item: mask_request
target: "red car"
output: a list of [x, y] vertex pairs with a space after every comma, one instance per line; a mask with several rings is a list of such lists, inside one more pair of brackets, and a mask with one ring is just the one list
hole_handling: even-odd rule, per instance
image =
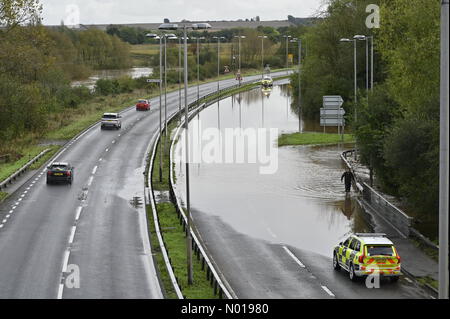
[[139, 100], [137, 104], [136, 105], [136, 110], [139, 111], [146, 111], [150, 110], [150, 102], [147, 100]]

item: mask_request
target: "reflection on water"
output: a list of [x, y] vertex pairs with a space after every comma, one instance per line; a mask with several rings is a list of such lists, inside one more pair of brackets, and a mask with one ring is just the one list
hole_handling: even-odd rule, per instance
[[[345, 196], [344, 187], [340, 180], [344, 167], [338, 154], [348, 147], [344, 145], [334, 146], [303, 146], [278, 148], [278, 169], [274, 175], [260, 175], [257, 164], [236, 164], [209, 163], [191, 164], [190, 184], [191, 188], [191, 205], [194, 210], [219, 217], [239, 232], [276, 243], [287, 244], [330, 256], [334, 245], [343, 239], [349, 232], [370, 230], [364, 221], [362, 212], [353, 198]], [[258, 89], [235, 95], [207, 108], [191, 121], [190, 129], [196, 126], [204, 130], [208, 128], [220, 126], [221, 132], [228, 128], [278, 128], [280, 133], [297, 131], [299, 126], [297, 113], [290, 103], [291, 93], [287, 85], [273, 87], [272, 92], [262, 92]], [[184, 201], [184, 166], [177, 162], [176, 167], [178, 193]], [[182, 148], [185, 144], [179, 141], [177, 148]], [[309, 121], [304, 121], [305, 127], [309, 125]], [[276, 137], [272, 142], [276, 145]]]
[[151, 75], [153, 72], [153, 68], [139, 67], [129, 69], [121, 70], [120, 69], [114, 70], [98, 70], [86, 80], [72, 82], [71, 86], [84, 86], [88, 87], [91, 91], [94, 90], [96, 81], [100, 79], [110, 79], [122, 77], [124, 76], [128, 76], [132, 78], [137, 78]]

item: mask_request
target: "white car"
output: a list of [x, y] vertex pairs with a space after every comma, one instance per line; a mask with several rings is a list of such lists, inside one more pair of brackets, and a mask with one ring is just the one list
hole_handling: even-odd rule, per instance
[[113, 128], [117, 129], [117, 130], [121, 128], [121, 119], [122, 117], [117, 113], [104, 113], [104, 114], [101, 120], [101, 128], [102, 130], [106, 128]]

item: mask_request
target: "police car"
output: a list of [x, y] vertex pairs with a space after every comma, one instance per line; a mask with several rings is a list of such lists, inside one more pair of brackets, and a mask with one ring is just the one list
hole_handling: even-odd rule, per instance
[[370, 275], [379, 275], [383, 277], [389, 277], [394, 282], [398, 280], [401, 273], [401, 259], [392, 241], [387, 238], [385, 234], [379, 233], [357, 233], [350, 236], [345, 240], [335, 247], [333, 253], [333, 266], [335, 270], [345, 269], [349, 274], [350, 280], [355, 281], [360, 277]]

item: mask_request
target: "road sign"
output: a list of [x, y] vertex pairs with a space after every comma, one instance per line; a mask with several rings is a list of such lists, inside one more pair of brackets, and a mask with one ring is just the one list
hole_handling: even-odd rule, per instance
[[340, 119], [336, 118], [321, 118], [320, 121], [320, 126], [345, 126], [345, 119], [341, 118]]
[[147, 79], [146, 82], [149, 83], [159, 83], [162, 81], [159, 79]]
[[343, 104], [344, 101], [343, 100], [341, 96], [323, 96], [323, 107], [327, 109], [336, 109], [340, 108]]
[[343, 108], [335, 109], [329, 109], [321, 108], [320, 111], [320, 116], [326, 118], [342, 118], [345, 114], [346, 113], [344, 109]]

